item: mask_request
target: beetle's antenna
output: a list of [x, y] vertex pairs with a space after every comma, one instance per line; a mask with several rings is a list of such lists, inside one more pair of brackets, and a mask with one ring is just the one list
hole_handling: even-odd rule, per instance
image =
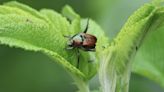
[[85, 29], [83, 33], [86, 33], [88, 31], [89, 21], [89, 17], [87, 20], [87, 24]]

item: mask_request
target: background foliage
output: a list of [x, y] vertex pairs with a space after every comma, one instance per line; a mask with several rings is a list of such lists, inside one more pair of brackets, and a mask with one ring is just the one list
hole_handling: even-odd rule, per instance
[[[0, 74], [1, 72], [0, 81], [0, 92], [46, 92], [56, 92], [54, 91], [63, 92], [67, 91], [72, 92], [78, 89], [72, 84], [71, 85], [72, 80], [66, 72], [59, 66], [50, 59], [42, 54], [38, 53], [27, 52], [19, 49], [12, 49], [5, 46], [0, 46]], [[60, 12], [62, 7], [66, 4], [68, 4], [72, 6], [82, 17], [90, 17], [98, 22], [110, 37], [114, 37], [116, 34], [120, 29], [127, 19], [131, 13], [144, 3], [149, 1], [147, 0], [123, 0], [125, 1], [117, 0], [79, 0], [81, 1], [75, 0], [46, 0], [42, 1], [38, 0], [29, 1], [25, 0], [17, 0], [19, 1], [37, 9], [46, 8], [51, 8]], [[130, 92], [161, 92], [164, 90], [163, 89], [153, 82], [141, 76], [134, 74], [133, 73], [130, 88]], [[96, 88], [95, 87], [100, 84], [95, 83], [96, 78], [94, 78], [92, 82], [92, 88]], [[9, 1], [7, 0], [0, 0], [1, 5], [4, 1]]]

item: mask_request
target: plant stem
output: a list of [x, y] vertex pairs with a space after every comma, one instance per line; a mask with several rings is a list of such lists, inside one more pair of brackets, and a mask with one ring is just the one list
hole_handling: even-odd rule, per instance
[[102, 86], [103, 84], [102, 88], [103, 92], [128, 92], [129, 83], [131, 68], [131, 66], [130, 61], [126, 68], [121, 74], [117, 73], [115, 64], [114, 63], [116, 62], [113, 62], [114, 58], [112, 57], [115, 57], [113, 53], [113, 51], [111, 51], [107, 56], [103, 57], [103, 58], [100, 65], [101, 65], [100, 68], [101, 66], [99, 73], [99, 77], [101, 81], [100, 82]]
[[[103, 54], [102, 58], [100, 62], [99, 76], [101, 85], [102, 85], [102, 92], [128, 92], [129, 86], [129, 82], [130, 78], [131, 70], [132, 63], [130, 59], [129, 60], [126, 64], [126, 66], [123, 70], [122, 73], [119, 73], [116, 68], [120, 66], [116, 66], [118, 62], [115, 62], [116, 58], [117, 58], [115, 53], [115, 49], [111, 47], [110, 51], [104, 52], [107, 54]], [[133, 59], [134, 54], [135, 56], [135, 50], [132, 54], [131, 59]]]
[[[128, 59], [124, 58], [126, 59], [119, 59], [122, 58], [119, 53], [121, 53], [122, 52], [118, 52], [117, 48], [114, 46], [112, 46], [108, 49], [110, 50], [105, 51], [102, 55], [103, 55], [101, 60], [100, 63], [99, 75], [101, 86], [102, 84], [102, 92], [128, 92], [129, 88], [129, 83], [131, 72], [131, 68], [133, 59], [136, 53], [136, 50], [128, 50], [126, 54], [127, 54], [128, 57], [129, 55]], [[129, 47], [134, 48], [135, 48], [136, 45], [132, 46]], [[140, 39], [139, 42], [141, 42]], [[137, 42], [136, 44], [138, 44]], [[142, 36], [141, 37], [142, 39]], [[129, 53], [130, 52], [130, 55]]]
[[123, 74], [118, 76], [117, 77], [117, 81], [116, 92], [128, 92], [129, 90], [129, 86], [131, 71], [131, 62], [130, 60], [129, 64], [128, 64], [126, 69], [125, 69]]
[[76, 76], [73, 76], [73, 78], [75, 82], [75, 83], [79, 90], [77, 91], [80, 92], [90, 92], [89, 87], [88, 81], [86, 81]]

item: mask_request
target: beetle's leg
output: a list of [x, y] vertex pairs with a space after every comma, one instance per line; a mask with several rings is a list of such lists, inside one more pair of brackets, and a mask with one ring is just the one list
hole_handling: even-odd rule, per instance
[[88, 18], [86, 27], [83, 33], [86, 33], [88, 30], [89, 22], [89, 18]]
[[95, 52], [96, 51], [95, 47], [94, 49], [89, 49], [89, 51], [91, 51]]
[[91, 51], [95, 52], [96, 51], [94, 47], [93, 49], [85, 49], [85, 51]]
[[81, 49], [85, 51], [93, 51], [93, 52], [97, 50], [94, 48], [86, 48], [82, 47], [79, 49]]
[[80, 57], [80, 53], [78, 48], [77, 51], [77, 61], [78, 59], [77, 64], [77, 68], [79, 68]]
[[66, 50], [70, 50], [74, 49], [74, 47], [70, 47], [66, 46], [65, 49]]

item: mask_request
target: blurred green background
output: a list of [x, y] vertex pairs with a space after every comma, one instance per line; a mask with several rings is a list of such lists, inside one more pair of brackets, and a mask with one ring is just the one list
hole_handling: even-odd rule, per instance
[[[40, 53], [34, 52], [25, 51], [20, 49], [12, 48], [10, 48], [6, 46], [0, 46], [0, 92], [75, 92], [77, 89], [68, 73], [59, 65], [57, 64], [46, 56]], [[16, 0], [18, 1], [28, 5], [36, 9], [46, 8], [50, 8], [60, 12], [60, 11], [64, 5], [68, 4], [72, 6], [75, 10], [78, 13], [83, 17], [89, 17], [95, 20], [103, 28], [110, 38], [111, 38], [115, 37], [129, 16], [138, 8], [145, 3], [151, 1], [149, 0]], [[164, 89], [163, 89], [157, 84], [152, 81], [145, 78], [136, 74], [132, 74], [130, 84], [130, 92], [164, 92]], [[96, 89], [99, 85], [97, 79], [97, 77], [94, 77], [91, 81], [91, 89]], [[2, 3], [6, 2], [11, 0], [0, 0], [0, 4], [4, 4]]]

